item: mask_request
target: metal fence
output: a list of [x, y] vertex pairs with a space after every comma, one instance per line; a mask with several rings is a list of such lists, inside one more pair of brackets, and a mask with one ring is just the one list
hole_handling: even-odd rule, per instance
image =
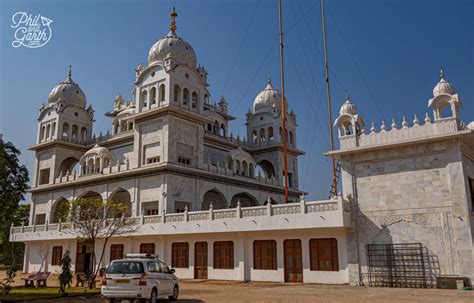
[[427, 280], [423, 248], [421, 243], [409, 243], [405, 244], [367, 244], [368, 278], [369, 286], [374, 287], [394, 287], [427, 288]]

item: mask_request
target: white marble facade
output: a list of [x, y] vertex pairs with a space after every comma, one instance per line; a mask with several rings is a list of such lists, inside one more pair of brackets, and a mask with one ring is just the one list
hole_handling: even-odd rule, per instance
[[347, 96], [335, 124], [339, 129], [340, 149], [332, 153], [341, 163], [342, 175], [342, 191], [344, 196], [350, 197], [353, 211], [354, 227], [348, 234], [349, 283], [354, 284], [367, 283], [367, 273], [368, 269], [366, 244], [384, 244], [421, 243], [425, 251], [427, 276], [431, 285], [436, 285], [436, 276], [445, 275], [462, 276], [474, 279], [474, 186], [473, 158], [474, 138], [472, 124], [466, 126], [462, 121], [460, 115], [461, 101], [452, 84], [446, 81], [442, 70], [440, 80], [433, 90], [433, 98], [429, 100], [428, 106], [433, 112], [433, 117], [427, 113], [424, 117], [414, 116], [412, 123], [404, 116], [398, 124], [394, 118], [389, 125], [383, 121], [378, 131], [373, 123], [369, 131], [366, 127], [365, 123], [357, 108]]
[[[132, 99], [127, 101], [119, 94], [107, 116], [111, 118], [111, 130], [106, 134], [93, 135], [94, 110], [87, 102], [86, 95], [74, 81], [70, 70], [66, 79], [50, 92], [47, 104], [40, 107], [37, 143], [29, 148], [36, 152], [29, 226], [12, 227], [11, 240], [26, 242], [24, 270], [31, 272], [42, 267], [55, 272], [51, 254], [44, 260], [38, 257], [38, 249], [60, 247], [71, 251], [75, 271], [85, 264], [73, 232], [64, 232], [69, 225], [55, 213], [58, 205], [86, 196], [120, 201], [128, 205], [140, 228], [134, 235], [114, 238], [107, 248], [102, 267], [110, 262], [111, 244], [121, 245], [123, 252], [137, 253], [143, 243], [150, 244], [168, 263], [172, 263], [173, 244], [188, 243], [188, 265], [177, 269], [178, 275], [184, 278], [200, 277], [195, 269], [199, 244], [208, 246], [206, 278], [214, 279], [362, 284], [367, 282], [366, 244], [422, 242], [430, 261], [428, 277], [433, 280], [440, 275], [461, 275], [474, 279], [474, 251], [473, 247], [474, 137], [472, 124], [465, 126], [460, 117], [461, 99], [442, 73], [428, 105], [434, 116], [406, 118], [368, 129], [358, 109], [347, 96], [334, 125], [339, 129], [340, 150], [328, 153], [341, 163], [341, 195], [330, 200], [307, 202], [298, 186], [298, 157], [304, 153], [297, 148], [296, 114], [281, 105], [281, 95], [268, 77], [266, 86], [258, 93], [246, 116], [247, 138], [232, 135], [229, 122], [236, 118], [229, 113], [228, 103], [223, 97], [213, 104], [205, 68], [198, 63], [193, 47], [176, 33], [175, 14], [173, 10], [170, 32], [152, 46], [148, 56], [148, 64], [137, 66]], [[218, 269], [213, 263], [213, 245], [220, 241], [231, 241], [233, 245], [233, 263], [228, 269]], [[259, 241], [272, 241], [275, 251], [271, 270], [256, 269], [254, 252]], [[284, 201], [282, 110], [287, 110], [287, 126], [289, 201]], [[291, 259], [301, 267], [290, 269], [284, 260], [287, 245], [300, 254]], [[321, 242], [333, 257], [329, 264], [316, 255]]]

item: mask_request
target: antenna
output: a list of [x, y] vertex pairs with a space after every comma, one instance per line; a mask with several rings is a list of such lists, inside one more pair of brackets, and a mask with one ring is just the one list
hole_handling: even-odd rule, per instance
[[284, 170], [285, 192], [285, 202], [288, 202], [288, 183], [287, 158], [287, 153], [286, 118], [285, 95], [284, 76], [284, 72], [283, 49], [283, 43], [282, 20], [282, 0], [279, 0], [279, 25], [280, 47], [280, 71], [281, 75], [282, 97], [281, 103], [282, 113], [283, 139], [284, 161]]
[[[327, 94], [328, 116], [328, 123], [330, 135], [330, 150], [333, 151], [334, 149], [334, 145], [332, 123], [331, 101], [330, 94], [330, 86], [329, 81], [328, 62], [327, 50], [326, 35], [325, 23], [324, 12], [324, 0], [321, 0], [321, 13], [322, 19], [323, 41], [324, 50], [325, 68], [326, 88]], [[332, 182], [331, 196], [337, 196], [337, 178], [335, 160], [331, 153], [331, 159], [333, 179]]]

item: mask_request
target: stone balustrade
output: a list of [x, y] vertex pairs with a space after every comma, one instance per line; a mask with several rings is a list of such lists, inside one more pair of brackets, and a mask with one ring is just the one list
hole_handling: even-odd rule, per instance
[[357, 134], [352, 133], [345, 135], [341, 131], [339, 137], [341, 150], [351, 149], [361, 147], [379, 146], [385, 144], [396, 143], [406, 141], [423, 139], [425, 138], [447, 134], [451, 134], [461, 130], [466, 129], [466, 126], [456, 118], [453, 117], [434, 120], [433, 122], [427, 112], [421, 123], [419, 119], [415, 114], [412, 126], [409, 126], [404, 116], [403, 117], [400, 128], [393, 118], [389, 129], [383, 120], [380, 126], [380, 130], [378, 132], [373, 122], [370, 131], [362, 130]]
[[[206, 224], [208, 229], [216, 232], [225, 231], [233, 226], [237, 229], [241, 229], [248, 225], [249, 220], [256, 225], [260, 224], [269, 228], [280, 228], [278, 222], [283, 219], [287, 221], [294, 216], [295, 224], [312, 225], [306, 227], [351, 227], [349, 202], [339, 197], [337, 199], [320, 201], [290, 203], [273, 205], [270, 203], [264, 206], [242, 207], [238, 204], [236, 208], [214, 210], [211, 206], [210, 210], [200, 211], [185, 211], [181, 213], [165, 213], [157, 215], [133, 217], [138, 227], [136, 235], [147, 234], [149, 229], [158, 230], [152, 226], [162, 227], [162, 233], [172, 233], [176, 228], [180, 228], [191, 233], [196, 232], [193, 226], [197, 224], [199, 226]], [[74, 225], [70, 222], [25, 226], [12, 226], [10, 231], [11, 239], [20, 240], [39, 240], [38, 235], [55, 233], [56, 238], [58, 233], [70, 236], [74, 234]], [[298, 227], [293, 225], [287, 225], [289, 229]], [[225, 222], [226, 224], [220, 226], [217, 222]], [[169, 229], [170, 224], [175, 229]]]

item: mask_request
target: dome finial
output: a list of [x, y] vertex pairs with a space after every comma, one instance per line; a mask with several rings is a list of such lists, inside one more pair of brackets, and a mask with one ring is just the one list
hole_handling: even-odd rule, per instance
[[267, 82], [269, 84], [273, 83], [272, 82], [271, 76], [270, 72], [268, 73]]
[[68, 75], [67, 78], [67, 82], [71, 83], [73, 82], [72, 77], [72, 65], [69, 65]]
[[346, 102], [350, 102], [350, 98], [347, 90], [346, 89], [345, 96], [345, 100]]
[[175, 7], [173, 7], [173, 9], [171, 13], [170, 14], [171, 19], [170, 24], [170, 30], [173, 32], [175, 32], [177, 28], [176, 25], [176, 23], [175, 18], [179, 15], [176, 12]]
[[442, 66], [440, 69], [440, 80], [443, 80], [444, 78], [444, 74]]

